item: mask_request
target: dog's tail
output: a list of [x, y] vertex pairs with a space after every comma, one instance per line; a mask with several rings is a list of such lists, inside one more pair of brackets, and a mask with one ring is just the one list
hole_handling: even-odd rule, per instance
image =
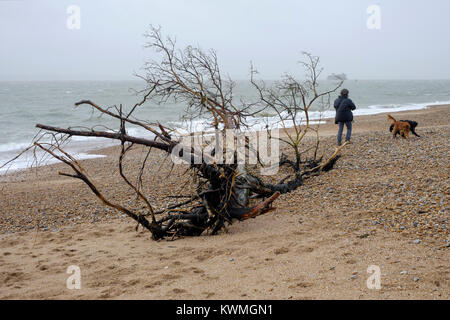
[[395, 123], [396, 121], [391, 115], [387, 115], [388, 120], [392, 121], [392, 123]]

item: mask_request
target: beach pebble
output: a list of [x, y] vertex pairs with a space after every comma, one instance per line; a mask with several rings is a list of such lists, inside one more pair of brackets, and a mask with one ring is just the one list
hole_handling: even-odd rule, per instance
[[420, 244], [421, 242], [421, 240], [417, 239], [413, 241], [415, 245], [416, 244]]
[[420, 279], [418, 277], [414, 277], [413, 280], [414, 282], [418, 282]]
[[404, 270], [400, 272], [401, 275], [405, 275], [408, 274], [408, 271]]

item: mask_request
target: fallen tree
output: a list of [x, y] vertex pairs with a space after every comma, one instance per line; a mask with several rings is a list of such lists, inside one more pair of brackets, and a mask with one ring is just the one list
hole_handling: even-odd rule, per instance
[[[40, 124], [35, 125], [42, 133], [36, 138], [32, 147], [43, 151], [66, 165], [72, 171], [58, 174], [83, 181], [104, 205], [115, 209], [135, 220], [140, 225], [151, 232], [153, 239], [172, 238], [184, 236], [197, 236], [206, 232], [216, 234], [235, 220], [244, 220], [264, 214], [273, 210], [272, 204], [281, 194], [290, 192], [302, 185], [305, 178], [331, 169], [338, 158], [339, 152], [345, 145], [339, 148], [326, 160], [308, 162], [308, 166], [301, 167], [297, 157], [292, 175], [275, 184], [265, 183], [261, 177], [249, 173], [245, 164], [239, 161], [238, 152], [235, 148], [227, 149], [217, 141], [226, 140], [226, 132], [230, 130], [238, 135], [244, 128], [249, 129], [247, 119], [271, 106], [264, 98], [263, 88], [259, 90], [263, 102], [234, 104], [233, 95], [234, 82], [230, 79], [223, 80], [215, 51], [204, 52], [198, 48], [188, 47], [181, 51], [176, 49], [175, 43], [171, 38], [163, 39], [159, 29], [152, 28], [147, 37], [149, 41], [147, 46], [160, 54], [160, 61], [150, 61], [144, 66], [145, 74], [140, 76], [149, 85], [141, 92], [143, 99], [126, 112], [122, 106], [110, 108], [102, 107], [89, 100], [82, 100], [74, 105], [78, 107], [87, 106], [105, 116], [115, 118], [119, 123], [119, 130], [105, 130], [64, 128]], [[63, 143], [74, 136], [99, 137], [120, 141], [120, 154], [118, 158], [118, 171], [123, 181], [146, 208], [145, 213], [112, 200], [100, 190], [79, 161], [64, 150]], [[142, 177], [148, 156], [155, 149], [184, 160], [189, 164], [189, 170], [195, 175], [196, 193], [184, 201], [169, 206], [157, 212], [142, 188]], [[186, 104], [187, 108], [186, 113], [190, 119], [205, 119], [215, 133], [216, 143], [207, 153], [205, 145], [193, 145], [185, 141], [193, 135], [181, 135], [176, 129], [160, 124], [137, 119], [133, 116], [135, 111], [147, 102], [162, 106], [168, 101], [172, 100]], [[147, 147], [147, 155], [140, 165], [139, 182], [133, 183], [123, 170], [123, 162], [131, 148], [138, 145]], [[152, 134], [152, 138], [145, 138], [129, 135], [126, 128], [131, 125], [143, 128]], [[255, 154], [261, 166], [267, 165], [261, 160], [260, 151], [251, 147], [248, 138], [244, 138], [244, 148], [250, 153]], [[224, 156], [231, 153], [231, 161], [222, 161]], [[311, 105], [319, 97], [315, 97], [308, 107], [302, 111], [307, 113]], [[315, 91], [317, 83], [313, 83], [311, 88]], [[298, 90], [289, 94], [299, 94]]]

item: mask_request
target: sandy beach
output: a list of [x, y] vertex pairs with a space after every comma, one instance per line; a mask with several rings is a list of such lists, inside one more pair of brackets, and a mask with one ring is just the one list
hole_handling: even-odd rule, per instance
[[[449, 163], [450, 105], [392, 114], [397, 118], [419, 121], [417, 129], [420, 138], [410, 135], [410, 141], [392, 138], [385, 114], [355, 117], [352, 141], [344, 150], [334, 170], [305, 180], [305, 184], [294, 192], [283, 195], [274, 203], [276, 210], [263, 216], [230, 225], [226, 234], [153, 242], [148, 231], [138, 229], [131, 219], [103, 206], [82, 182], [58, 175], [58, 171], [70, 172], [62, 164], [56, 164], [0, 176], [0, 299], [450, 299], [449, 181], [450, 171]], [[159, 210], [178, 199], [166, 198], [172, 194], [189, 194], [191, 176], [184, 174], [186, 166], [172, 166], [171, 160], [161, 153], [153, 152], [147, 170], [153, 174], [145, 177], [146, 193]], [[118, 148], [113, 147], [94, 152], [108, 157], [81, 161], [102, 191], [117, 202], [132, 204], [137, 200], [124, 185], [116, 172]], [[337, 127], [331, 119], [321, 126], [321, 153], [330, 154], [334, 151]], [[81, 269], [81, 290], [70, 290], [66, 288], [67, 268], [73, 264]], [[369, 289], [366, 282], [370, 275], [367, 271], [371, 265], [379, 266], [381, 273], [381, 290]], [[145, 153], [141, 148], [136, 148], [126, 161], [126, 170], [132, 177]], [[282, 167], [277, 175], [267, 179], [277, 181], [289, 171]]]

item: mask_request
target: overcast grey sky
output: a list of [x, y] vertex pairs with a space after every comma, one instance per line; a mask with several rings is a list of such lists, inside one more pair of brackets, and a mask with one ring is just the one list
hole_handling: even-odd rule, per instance
[[[450, 1], [446, 0], [299, 0], [295, 1], [255, 0], [172, 0], [168, 1], [120, 0], [0, 0], [0, 80], [122, 80], [133, 79], [133, 72], [139, 70], [145, 58], [154, 55], [151, 51], [143, 49], [144, 39], [142, 35], [149, 24], [160, 25], [164, 33], [176, 36], [180, 45], [199, 44], [203, 49], [214, 48], [217, 52], [224, 72], [236, 79], [247, 79], [249, 72], [249, 62], [253, 61], [264, 78], [275, 78], [287, 71], [300, 73], [297, 63], [303, 50], [320, 56], [326, 74], [344, 72], [352, 79], [450, 79]], [[67, 7], [74, 4], [80, 7], [81, 28], [72, 30], [65, 26], [68, 18]], [[369, 29], [366, 24], [370, 16], [366, 11], [370, 5], [379, 5], [381, 12], [381, 29]]]

